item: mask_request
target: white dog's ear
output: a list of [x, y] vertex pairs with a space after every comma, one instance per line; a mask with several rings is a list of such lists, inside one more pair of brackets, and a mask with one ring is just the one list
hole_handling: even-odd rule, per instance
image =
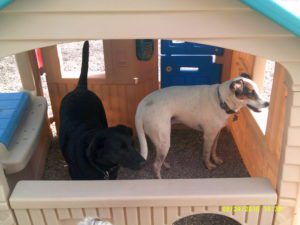
[[245, 73], [241, 73], [240, 76], [241, 77], [246, 78], [252, 80], [251, 76], [249, 74]]
[[236, 97], [241, 97], [243, 94], [244, 88], [244, 84], [243, 79], [240, 79], [232, 81], [232, 83], [230, 85], [230, 89], [234, 94], [235, 92]]

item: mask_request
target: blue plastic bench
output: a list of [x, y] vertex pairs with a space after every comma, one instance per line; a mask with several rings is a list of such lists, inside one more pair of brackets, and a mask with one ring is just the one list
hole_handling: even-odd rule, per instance
[[19, 123], [29, 103], [29, 94], [25, 92], [21, 92], [19, 93], [0, 93], [0, 142], [6, 146], [7, 149], [9, 147], [8, 146], [16, 129], [17, 129]]
[[32, 96], [26, 92], [22, 92], [18, 93], [0, 93], [0, 161], [7, 175], [19, 172], [25, 168], [36, 148], [36, 146], [40, 137], [42, 127], [45, 123], [45, 119], [47, 108], [46, 98], [42, 97]]

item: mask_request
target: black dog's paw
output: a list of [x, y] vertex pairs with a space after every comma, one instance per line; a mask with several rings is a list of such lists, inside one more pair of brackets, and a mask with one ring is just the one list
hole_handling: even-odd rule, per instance
[[128, 135], [133, 136], [133, 132], [132, 128], [128, 127], [124, 125], [117, 125], [115, 128], [120, 132], [123, 134], [124, 134]]

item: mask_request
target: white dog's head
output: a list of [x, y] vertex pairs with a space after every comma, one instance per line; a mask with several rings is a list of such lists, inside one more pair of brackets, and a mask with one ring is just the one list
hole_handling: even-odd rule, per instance
[[269, 102], [265, 101], [261, 96], [259, 92], [259, 90], [257, 86], [251, 79], [249, 75], [245, 73], [243, 73], [238, 77], [232, 80], [226, 82], [225, 88], [228, 90], [223, 90], [223, 94], [226, 96], [222, 96], [223, 99], [228, 105], [231, 109], [237, 112], [239, 109], [245, 106], [252, 110], [253, 111], [257, 112], [261, 112], [261, 109], [269, 106]]

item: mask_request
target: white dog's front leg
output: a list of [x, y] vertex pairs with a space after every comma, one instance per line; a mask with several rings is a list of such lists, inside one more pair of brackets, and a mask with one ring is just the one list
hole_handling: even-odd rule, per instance
[[214, 143], [214, 141], [217, 135], [217, 132], [207, 132], [207, 134], [205, 130], [204, 131], [204, 141], [203, 158], [204, 162], [207, 169], [211, 170], [216, 168], [216, 166], [212, 161], [211, 163], [211, 158], [212, 150]]
[[218, 165], [222, 164], [223, 162], [223, 161], [219, 156], [218, 158], [216, 151], [217, 153], [217, 145], [220, 133], [220, 131], [219, 131], [214, 140], [213, 143], [211, 151], [212, 153], [212, 160]]

